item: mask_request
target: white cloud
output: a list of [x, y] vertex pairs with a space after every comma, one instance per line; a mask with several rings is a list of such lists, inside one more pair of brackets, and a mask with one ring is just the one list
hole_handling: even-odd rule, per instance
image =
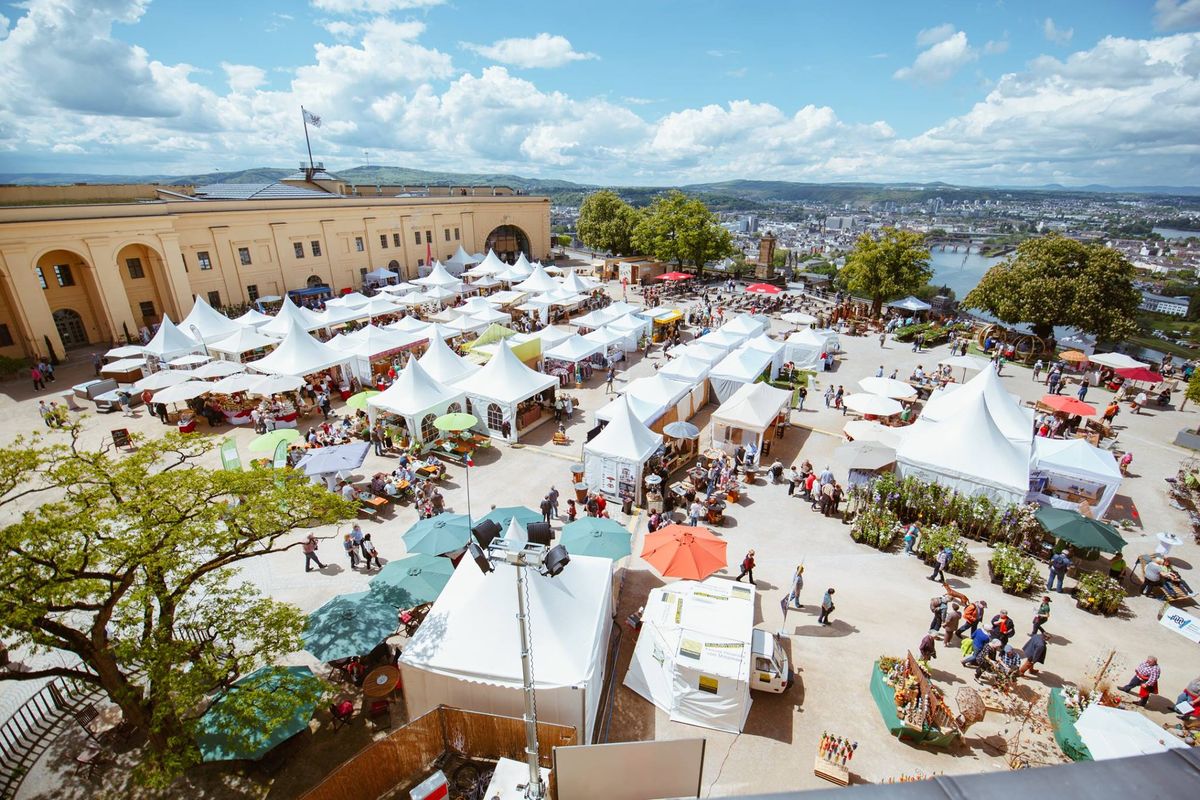
[[0, 40], [7, 36], [10, 23], [10, 20], [2, 14], [0, 14]]
[[873, 54], [868, 57], [871, 59], [885, 59], [889, 57], [889, 54], [886, 52], [879, 52]]
[[343, 41], [351, 38], [360, 30], [360, 26], [343, 20], [333, 20], [321, 22], [323, 28], [336, 38]]
[[947, 24], [923, 31], [918, 35], [918, 44], [927, 48], [920, 53], [911, 66], [898, 69], [892, 76], [897, 79], [926, 83], [938, 83], [949, 79], [964, 66], [978, 58], [978, 52], [970, 46], [967, 36], [963, 31], [954, 31], [952, 25]]
[[233, 92], [239, 94], [245, 94], [253, 91], [265, 83], [266, 79], [266, 72], [257, 66], [232, 64], [223, 62], [221, 66], [226, 75], [228, 84]]
[[1161, 30], [1180, 30], [1200, 27], [1200, 0], [1157, 0], [1155, 7], [1155, 15], [1154, 22], [1156, 27]]
[[552, 35], [548, 33], [540, 33], [531, 38], [511, 38], [499, 40], [490, 45], [481, 45], [463, 42], [462, 46], [493, 61], [522, 68], [550, 68], [562, 66], [574, 61], [595, 59], [599, 57], [592, 53], [581, 53], [574, 50], [569, 40], [560, 35]]
[[1007, 52], [1010, 46], [1010, 41], [1006, 38], [999, 40], [990, 40], [985, 43], [984, 52], [987, 55], [999, 55]]
[[658, 102], [654, 99], [632, 96], [626, 96], [621, 98], [623, 102], [632, 105], [648, 105]]
[[433, 7], [444, 4], [445, 0], [311, 0], [312, 5], [320, 10], [336, 14], [356, 14], [385, 15], [393, 12], [407, 10]]
[[1073, 28], [1062, 29], [1058, 27], [1052, 18], [1046, 17], [1043, 23], [1043, 36], [1050, 42], [1061, 45], [1065, 45], [1069, 43], [1073, 37], [1074, 32]]

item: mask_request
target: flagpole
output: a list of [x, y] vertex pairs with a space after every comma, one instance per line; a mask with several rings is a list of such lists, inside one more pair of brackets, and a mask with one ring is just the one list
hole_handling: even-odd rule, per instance
[[311, 150], [311, 146], [307, 126], [307, 116], [303, 106], [301, 106], [302, 114], [302, 122], [304, 126], [304, 131], [306, 142], [306, 146], [310, 163], [310, 170], [315, 171]]

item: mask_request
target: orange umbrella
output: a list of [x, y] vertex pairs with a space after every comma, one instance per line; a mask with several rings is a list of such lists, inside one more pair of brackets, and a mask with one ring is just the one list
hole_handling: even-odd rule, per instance
[[655, 280], [668, 281], [678, 281], [687, 280], [696, 277], [692, 274], [675, 271], [656, 276]]
[[645, 536], [642, 557], [663, 576], [683, 579], [702, 580], [727, 565], [726, 554], [727, 543], [706, 528], [672, 524]]
[[1089, 360], [1089, 357], [1085, 354], [1079, 351], [1072, 350], [1061, 353], [1059, 357], [1065, 361], [1076, 362], [1085, 362]]
[[1047, 394], [1040, 399], [1041, 403], [1057, 411], [1069, 414], [1077, 414], [1081, 416], [1088, 416], [1096, 414], [1096, 408], [1073, 397], [1051, 394]]
[[755, 283], [746, 287], [745, 292], [750, 293], [777, 294], [781, 293], [783, 290], [778, 287], [770, 284], [762, 283]]

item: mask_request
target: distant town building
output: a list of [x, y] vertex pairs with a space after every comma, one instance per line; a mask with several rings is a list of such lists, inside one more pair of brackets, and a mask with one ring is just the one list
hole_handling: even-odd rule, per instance
[[1187, 316], [1190, 300], [1187, 296], [1170, 297], [1143, 291], [1140, 309], [1148, 311], [1184, 317]]

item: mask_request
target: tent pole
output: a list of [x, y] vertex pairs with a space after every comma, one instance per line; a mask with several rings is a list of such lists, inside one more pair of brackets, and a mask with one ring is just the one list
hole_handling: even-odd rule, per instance
[[521, 659], [523, 678], [524, 706], [524, 717], [526, 732], [526, 755], [529, 768], [530, 778], [525, 793], [526, 800], [542, 800], [545, 796], [545, 788], [542, 782], [540, 772], [536, 712], [531, 655], [532, 646], [528, 620], [526, 567], [523, 558], [515, 566], [517, 572], [518, 618], [522, 642]]

